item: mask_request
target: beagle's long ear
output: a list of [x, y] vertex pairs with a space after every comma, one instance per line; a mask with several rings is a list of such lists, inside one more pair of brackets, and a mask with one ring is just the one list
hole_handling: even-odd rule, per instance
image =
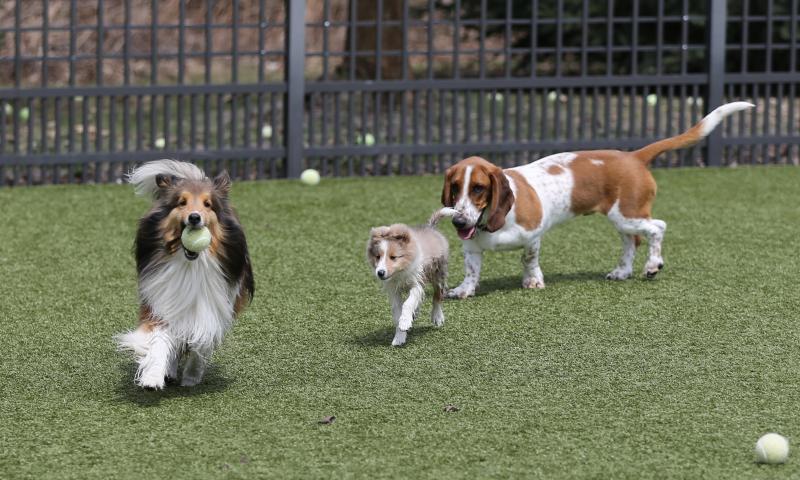
[[504, 226], [505, 222], [505, 218], [513, 205], [514, 201], [513, 193], [505, 176], [500, 168], [494, 168], [489, 175], [491, 183], [491, 196], [486, 227], [487, 232], [495, 232]]
[[451, 193], [451, 189], [452, 179], [455, 173], [455, 167], [453, 166], [446, 170], [445, 175], [444, 183], [442, 191], [441, 202], [443, 206], [448, 207], [454, 207], [454, 200]]

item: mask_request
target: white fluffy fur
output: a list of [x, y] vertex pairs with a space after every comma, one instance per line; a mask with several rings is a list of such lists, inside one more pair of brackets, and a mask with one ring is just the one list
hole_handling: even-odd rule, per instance
[[196, 166], [190, 163], [166, 159], [148, 162], [134, 169], [128, 176], [128, 180], [134, 187], [136, 195], [155, 198], [157, 194], [158, 188], [155, 180], [157, 175], [164, 175], [173, 176], [180, 178], [194, 180], [202, 180], [206, 177], [203, 171]]
[[[181, 351], [187, 346], [191, 352], [202, 357], [207, 357], [215, 347], [221, 343], [234, 318], [234, 304], [239, 287], [229, 285], [216, 259], [205, 250], [195, 261], [188, 261], [180, 254], [176, 254], [165, 264], [143, 275], [139, 289], [142, 302], [149, 305], [155, 317], [165, 319], [162, 324], [151, 332], [134, 330], [118, 336], [117, 341], [120, 349], [134, 351], [138, 362], [137, 383], [148, 388], [162, 388], [164, 376], [176, 371], [176, 362]], [[189, 376], [184, 372], [183, 385], [193, 385], [199, 382], [207, 358], [198, 358], [193, 362], [187, 362], [187, 370], [193, 370], [194, 374]]]
[[185, 342], [191, 347], [215, 347], [222, 341], [225, 333], [230, 327], [233, 321], [235, 300], [238, 289], [229, 285], [221, 268], [217, 261], [208, 251], [203, 251], [195, 261], [187, 261], [181, 253], [176, 254], [164, 265], [160, 266], [157, 270], [144, 274], [140, 284], [140, 295], [143, 302], [150, 306], [154, 316], [166, 320], [165, 325], [170, 335]]

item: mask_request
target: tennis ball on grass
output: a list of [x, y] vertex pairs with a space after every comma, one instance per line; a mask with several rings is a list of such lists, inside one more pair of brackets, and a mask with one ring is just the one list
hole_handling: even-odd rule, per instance
[[312, 186], [316, 185], [320, 183], [320, 175], [318, 171], [314, 169], [306, 169], [301, 173], [300, 180], [303, 184], [307, 185]]
[[651, 94], [647, 95], [646, 100], [647, 104], [651, 106], [655, 106], [658, 102], [658, 95], [654, 94]]
[[781, 435], [776, 433], [769, 433], [762, 436], [757, 442], [755, 448], [756, 459], [759, 463], [776, 464], [784, 463], [787, 459], [789, 452], [789, 444], [787, 439]]
[[21, 120], [25, 121], [29, 119], [30, 115], [30, 110], [26, 107], [24, 107], [19, 110], [18, 114], [20, 119]]
[[199, 253], [206, 249], [210, 245], [212, 237], [208, 227], [203, 227], [198, 229], [188, 228], [188, 227], [183, 230], [181, 237], [181, 242], [186, 249], [192, 252]]

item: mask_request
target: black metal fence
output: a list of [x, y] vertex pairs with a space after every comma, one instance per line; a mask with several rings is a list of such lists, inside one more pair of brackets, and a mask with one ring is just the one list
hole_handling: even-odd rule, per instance
[[661, 157], [657, 166], [798, 163], [798, 15], [797, 0], [706, 0], [519, 1], [515, 0], [243, 0], [227, 2], [177, 0], [17, 1], [0, 5], [0, 167], [5, 184], [119, 181], [133, 163], [166, 157], [196, 161], [210, 171], [226, 168], [237, 178], [293, 177], [308, 166], [328, 175], [380, 175], [437, 172], [468, 154], [481, 154], [504, 166], [528, 162], [555, 151], [592, 148], [631, 149], [686, 129], [716, 105], [733, 100], [751, 100], [759, 109], [734, 115], [702, 146]]

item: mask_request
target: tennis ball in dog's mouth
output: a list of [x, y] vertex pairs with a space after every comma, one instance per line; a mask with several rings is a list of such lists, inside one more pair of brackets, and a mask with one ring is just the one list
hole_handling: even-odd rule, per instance
[[767, 433], [758, 439], [755, 448], [756, 459], [759, 463], [776, 464], [784, 463], [787, 459], [789, 452], [789, 444], [787, 439], [781, 435], [776, 433]]
[[212, 237], [208, 227], [203, 227], [198, 229], [188, 228], [188, 227], [183, 230], [181, 237], [181, 242], [186, 249], [192, 252], [199, 253], [206, 249], [210, 245]]
[[320, 183], [320, 175], [318, 171], [314, 169], [306, 169], [301, 173], [300, 180], [303, 184], [312, 186]]

